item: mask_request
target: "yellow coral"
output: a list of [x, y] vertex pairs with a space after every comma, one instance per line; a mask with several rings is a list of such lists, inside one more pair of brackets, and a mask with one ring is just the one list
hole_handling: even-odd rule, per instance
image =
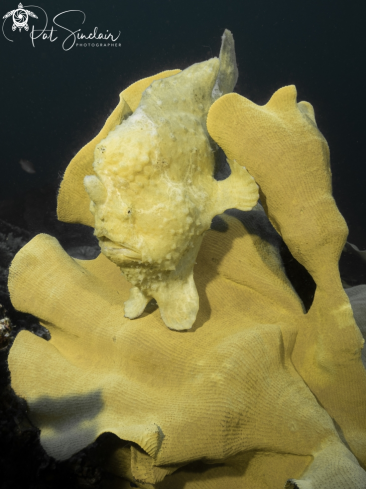
[[245, 166], [254, 177], [260, 187], [261, 200], [274, 227], [280, 233], [293, 255], [312, 275], [317, 285], [324, 289], [334, 291], [334, 285], [340, 286], [338, 270], [338, 261], [346, 240], [348, 230], [345, 222], [338, 210], [331, 193], [331, 174], [329, 160], [329, 149], [326, 141], [317, 128], [313, 108], [308, 102], [296, 103], [296, 90], [293, 85], [278, 89], [265, 106], [260, 106], [237, 94], [229, 94], [221, 98], [211, 107], [207, 121], [209, 132], [224, 150], [228, 157]]
[[[366, 464], [366, 372], [360, 359], [364, 340], [354, 320], [351, 306], [342, 286], [338, 270], [338, 261], [346, 240], [348, 230], [331, 194], [331, 176], [328, 145], [316, 126], [314, 111], [308, 102], [296, 103], [296, 90], [294, 86], [287, 86], [277, 91], [265, 106], [259, 106], [237, 94], [228, 94], [219, 99], [210, 109], [207, 122], [209, 132], [229, 157], [246, 166], [260, 186], [260, 194], [271, 222], [284, 239], [294, 257], [305, 266], [316, 282], [317, 288], [313, 305], [308, 314], [309, 322], [299, 332], [293, 355], [294, 364], [315, 395], [339, 425], [354, 453]], [[310, 324], [319, 323], [316, 329]]]
[[[129, 287], [116, 266], [101, 255], [94, 261], [75, 261], [65, 253], [54, 238], [44, 235], [35, 238], [18, 253], [11, 267], [9, 287], [13, 304], [18, 309], [39, 316], [52, 334], [49, 342], [23, 331], [18, 335], [10, 354], [11, 383], [17, 394], [27, 399], [32, 419], [41, 430], [41, 441], [48, 453], [58, 459], [65, 459], [106, 431], [137, 444], [143, 449], [138, 464], [134, 464], [135, 448], [128, 450], [133, 478], [143, 483], [154, 483], [165, 475], [192, 461], [202, 459], [211, 464], [224, 463], [212, 470], [216, 478], [207, 487], [222, 488], [228, 484], [226, 477], [236, 474], [236, 488], [251, 482], [259, 488], [271, 487], [258, 472], [245, 469], [249, 461], [244, 452], [252, 453], [257, 461], [253, 466], [276, 477], [276, 487], [282, 488], [287, 478], [299, 479], [306, 468], [315, 467], [308, 477], [317, 481], [313, 488], [336, 488], [335, 479], [349, 481], [342, 489], [363, 486], [351, 485], [352, 481], [365, 482], [366, 476], [353, 456], [342, 444], [331, 419], [310, 391], [293, 366], [291, 356], [298, 332], [305, 328], [318, 329], [320, 323], [303, 314], [302, 306], [283, 272], [277, 249], [264, 239], [266, 228], [263, 213], [259, 208], [249, 214], [238, 214], [243, 223], [232, 217], [223, 217], [222, 231], [210, 231], [204, 240], [196, 265], [197, 288], [202, 299], [196, 323], [189, 333], [179, 333], [166, 329], [157, 310], [133, 321], [123, 318], [121, 300], [127, 297]], [[175, 479], [191, 481], [187, 487], [199, 487], [206, 477], [204, 469], [193, 477], [188, 467], [168, 476], [161, 487], [174, 487]], [[128, 472], [118, 472], [124, 452], [118, 449], [109, 463], [119, 475], [127, 477]], [[328, 462], [333, 458], [338, 461], [336, 469]], [[39, 382], [39, 365], [42, 365], [42, 382]], [[256, 459], [258, 451], [267, 455]], [[321, 462], [311, 464], [311, 456]], [[333, 485], [324, 485], [328, 477]]]

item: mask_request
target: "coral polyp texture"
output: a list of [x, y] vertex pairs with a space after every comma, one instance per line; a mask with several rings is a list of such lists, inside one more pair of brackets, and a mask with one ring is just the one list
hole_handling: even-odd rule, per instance
[[[41, 429], [41, 442], [47, 453], [62, 461], [96, 440], [103, 432], [116, 435], [102, 438], [96, 456], [113, 477], [113, 488], [127, 489], [131, 482], [142, 489], [227, 489], [364, 489], [366, 485], [366, 374], [361, 355], [364, 340], [352, 313], [365, 334], [366, 286], [342, 289], [337, 264], [348, 231], [332, 197], [328, 144], [317, 129], [313, 108], [306, 102], [297, 103], [295, 87], [285, 87], [276, 92], [267, 105], [261, 107], [231, 92], [237, 78], [232, 36], [226, 30], [219, 59], [210, 60], [181, 71], [166, 72], [138, 82], [121, 93], [120, 102], [102, 130], [70, 163], [60, 190], [58, 205], [59, 219], [94, 226], [103, 252], [94, 260], [72, 259], [52, 236], [38, 235], [18, 252], [9, 271], [10, 298], [17, 309], [35, 315], [51, 334], [49, 342], [23, 330], [17, 335], [8, 359], [14, 391], [28, 402], [30, 420]], [[307, 313], [287, 277], [280, 256], [281, 235], [296, 259], [307, 268], [318, 286], [312, 305]], [[217, 181], [213, 178], [218, 143], [226, 153], [232, 174], [225, 180]], [[258, 184], [262, 205], [256, 204]], [[155, 297], [159, 307], [146, 303]]]

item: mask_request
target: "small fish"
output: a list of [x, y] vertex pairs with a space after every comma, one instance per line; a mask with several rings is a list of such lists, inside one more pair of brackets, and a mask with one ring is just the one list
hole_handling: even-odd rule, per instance
[[33, 164], [28, 160], [22, 159], [20, 159], [19, 163], [22, 169], [28, 173], [33, 174], [36, 172], [36, 171]]

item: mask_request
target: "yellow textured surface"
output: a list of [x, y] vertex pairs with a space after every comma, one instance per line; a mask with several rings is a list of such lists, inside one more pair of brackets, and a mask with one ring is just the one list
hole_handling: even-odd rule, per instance
[[59, 191], [57, 212], [59, 220], [67, 222], [79, 223], [94, 227], [94, 217], [89, 211], [90, 200], [84, 188], [83, 182], [85, 175], [91, 175], [94, 173], [92, 165], [94, 158], [94, 151], [97, 144], [106, 137], [108, 133], [133, 111], [138, 104], [141, 98], [142, 92], [155, 80], [176, 74], [181, 70], [169, 70], [141, 80], [131, 85], [120, 94], [120, 102], [106, 121], [102, 129], [97, 136], [81, 149], [72, 160], [67, 168]]
[[[366, 474], [340, 440], [330, 417], [317, 401], [293, 366], [291, 356], [298, 331], [304, 328], [315, 332], [319, 327], [318, 319], [303, 314], [302, 306], [282, 270], [277, 250], [250, 229], [232, 217], [224, 216], [224, 220], [230, 227], [224, 232], [210, 231], [205, 238], [196, 265], [197, 288], [202, 299], [196, 323], [189, 332], [174, 332], [165, 327], [157, 310], [133, 321], [123, 318], [122, 310], [129, 286], [115, 265], [102, 255], [90, 262], [71, 259], [62, 249], [56, 240], [46, 235], [38, 235], [17, 254], [10, 271], [9, 287], [13, 304], [19, 310], [34, 314], [49, 328], [52, 337], [49, 342], [24, 331], [17, 336], [9, 357], [12, 385], [17, 394], [27, 399], [32, 419], [41, 430], [41, 442], [49, 454], [59, 459], [67, 458], [106, 431], [133, 442], [144, 450], [131, 453], [130, 468], [118, 474], [139, 480], [140, 487], [148, 487], [179, 466], [201, 459], [218, 465], [203, 465], [182, 467], [158, 482], [157, 487], [175, 487], [175, 480], [192, 488], [225, 488], [230, 480], [234, 487], [282, 488], [287, 479], [294, 478], [302, 484], [308, 479], [318, 488], [363, 488], [366, 482]], [[121, 471], [129, 459], [117, 455], [108, 462]], [[252, 220], [262, 210], [252, 211]], [[42, 365], [42, 383], [39, 377], [39, 365]], [[243, 452], [258, 452], [254, 457]]]
[[[317, 288], [313, 304], [308, 314], [309, 322], [299, 332], [293, 355], [293, 362], [307, 384], [341, 428], [354, 453], [366, 465], [366, 373], [361, 360], [361, 351], [364, 341], [354, 320], [349, 300], [342, 287], [338, 270], [338, 259], [346, 241], [347, 227], [331, 195], [331, 177], [328, 145], [316, 126], [313, 107], [307, 102], [296, 103], [296, 90], [293, 85], [278, 90], [265, 106], [259, 106], [237, 94], [224, 95], [212, 106], [208, 115], [207, 126], [211, 135], [220, 145], [228, 156], [247, 168], [260, 186], [260, 193], [268, 215], [277, 230], [281, 234], [294, 257], [305, 266], [316, 282]], [[317, 328], [309, 328], [311, 321], [318, 324]]]
[[223, 149], [228, 157], [246, 167], [260, 186], [260, 196], [269, 218], [276, 229], [280, 233], [293, 255], [312, 275], [317, 285], [329, 291], [334, 291], [334, 283], [340, 284], [338, 269], [338, 261], [346, 240], [348, 230], [345, 222], [337, 208], [331, 193], [331, 174], [329, 160], [329, 149], [326, 141], [316, 127], [313, 107], [307, 102], [296, 103], [296, 89], [293, 85], [279, 89], [265, 106], [260, 106], [237, 94], [229, 94], [222, 97], [211, 107], [207, 121], [208, 129], [211, 135]]
[[[242, 489], [244, 484], [249, 488], [264, 489], [282, 488], [289, 473], [300, 475], [313, 458], [296, 455], [249, 451], [227, 459], [224, 464], [211, 464], [200, 462], [194, 462], [182, 468], [174, 468], [174, 477], [166, 477], [159, 483], [155, 485], [140, 483], [133, 479], [131, 468], [131, 451], [135, 449], [126, 447], [125, 441], [108, 447], [100, 446], [99, 451], [108, 457], [109, 462], [105, 467], [110, 473], [119, 474], [124, 473], [129, 475], [129, 480], [133, 480], [141, 489], [149, 489], [153, 487], [160, 489], [169, 489], [181, 487], [188, 489], [226, 489], [230, 484], [230, 489]], [[124, 489], [124, 484], [119, 478], [113, 481], [113, 488]]]
[[169, 77], [177, 74], [182, 70], [178, 69], [173, 70], [168, 70], [146, 78], [140, 80], [132, 84], [120, 94], [127, 103], [134, 113], [140, 102], [143, 93], [154, 81]]

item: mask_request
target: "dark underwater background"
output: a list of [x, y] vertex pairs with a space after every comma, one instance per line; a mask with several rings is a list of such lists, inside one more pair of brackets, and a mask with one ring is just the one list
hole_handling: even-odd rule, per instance
[[[218, 55], [223, 28], [231, 29], [235, 38], [239, 75], [236, 91], [259, 104], [266, 103], [275, 90], [285, 85], [296, 84], [299, 100], [306, 100], [314, 105], [318, 126], [330, 145], [335, 199], [350, 228], [350, 241], [361, 248], [366, 249], [365, 196], [366, 171], [365, 131], [366, 127], [365, 66], [366, 36], [366, 3], [361, 0], [315, 0], [301, 1], [279, 0], [211, 0], [137, 0], [131, 1], [44, 0], [36, 4], [47, 12], [49, 30], [55, 15], [68, 10], [81, 10], [86, 14], [85, 22], [81, 12], [70, 12], [58, 18], [65, 27], [88, 34], [97, 26], [99, 32], [119, 35], [119, 47], [74, 47], [64, 52], [62, 42], [69, 34], [65, 29], [58, 29], [55, 41], [36, 39], [33, 48], [29, 33], [11, 30], [12, 20], [7, 19], [3, 32], [14, 41], [9, 43], [0, 31], [1, 108], [0, 195], [0, 219], [10, 215], [10, 200], [19, 202], [30, 192], [56, 185], [70, 160], [79, 149], [98, 133], [104, 122], [118, 102], [118, 94], [132, 82], [166, 69], [183, 68]], [[28, 21], [38, 29], [44, 28], [44, 15], [39, 8], [29, 7], [40, 18]], [[16, 8], [18, 0], [2, 0], [0, 16]], [[20, 158], [31, 161], [37, 173], [27, 174], [19, 165]], [[13, 209], [13, 221], [21, 219]]]
[[[183, 68], [218, 55], [224, 28], [230, 29], [235, 38], [239, 77], [235, 91], [258, 104], [265, 104], [277, 88], [295, 83], [299, 100], [306, 100], [314, 106], [318, 126], [330, 146], [334, 196], [350, 230], [349, 241], [361, 249], [366, 250], [366, 150], [365, 145], [366, 115], [366, 28], [366, 2], [362, 0], [312, 0], [304, 1], [276, 0], [134, 0], [124, 1], [66, 0], [41, 1], [24, 6], [40, 18], [29, 18], [29, 25], [41, 30], [45, 24], [44, 10], [48, 17], [48, 29], [54, 28], [52, 39], [35, 39], [33, 47], [29, 31], [11, 31], [12, 19], [2, 20], [4, 14], [17, 8], [19, 0], [1, 0], [0, 7], [2, 30], [0, 34], [0, 109], [1, 137], [0, 160], [0, 320], [9, 322], [9, 344], [0, 344], [0, 489], [103, 487], [103, 474], [85, 451], [66, 463], [58, 464], [45, 455], [39, 444], [37, 431], [28, 423], [24, 403], [13, 395], [9, 386], [9, 374], [6, 368], [6, 358], [11, 341], [19, 330], [25, 328], [47, 339], [47, 333], [38, 326], [36, 319], [13, 310], [6, 289], [7, 268], [14, 254], [37, 232], [51, 233], [70, 251], [75, 244], [84, 246], [85, 254], [94, 251], [89, 247], [91, 234], [77, 226], [72, 228], [56, 221], [56, 197], [63, 173], [73, 156], [100, 131], [106, 119], [118, 103], [120, 92], [137, 80], [168, 69]], [[56, 14], [73, 10], [58, 18], [60, 23], [72, 31], [79, 29], [87, 35], [97, 27], [99, 33], [117, 35], [117, 47], [78, 46], [62, 45], [69, 32], [52, 24]], [[285, 250], [283, 255], [287, 273], [306, 306], [310, 305], [314, 290], [312, 281], [299, 269]], [[341, 264], [342, 280], [351, 285], [366, 283], [366, 264], [349, 249], [349, 256], [343, 253]], [[35, 172], [30, 174], [21, 167], [20, 160], [29, 161]], [[95, 44], [100, 41], [89, 40], [76, 42]]]

